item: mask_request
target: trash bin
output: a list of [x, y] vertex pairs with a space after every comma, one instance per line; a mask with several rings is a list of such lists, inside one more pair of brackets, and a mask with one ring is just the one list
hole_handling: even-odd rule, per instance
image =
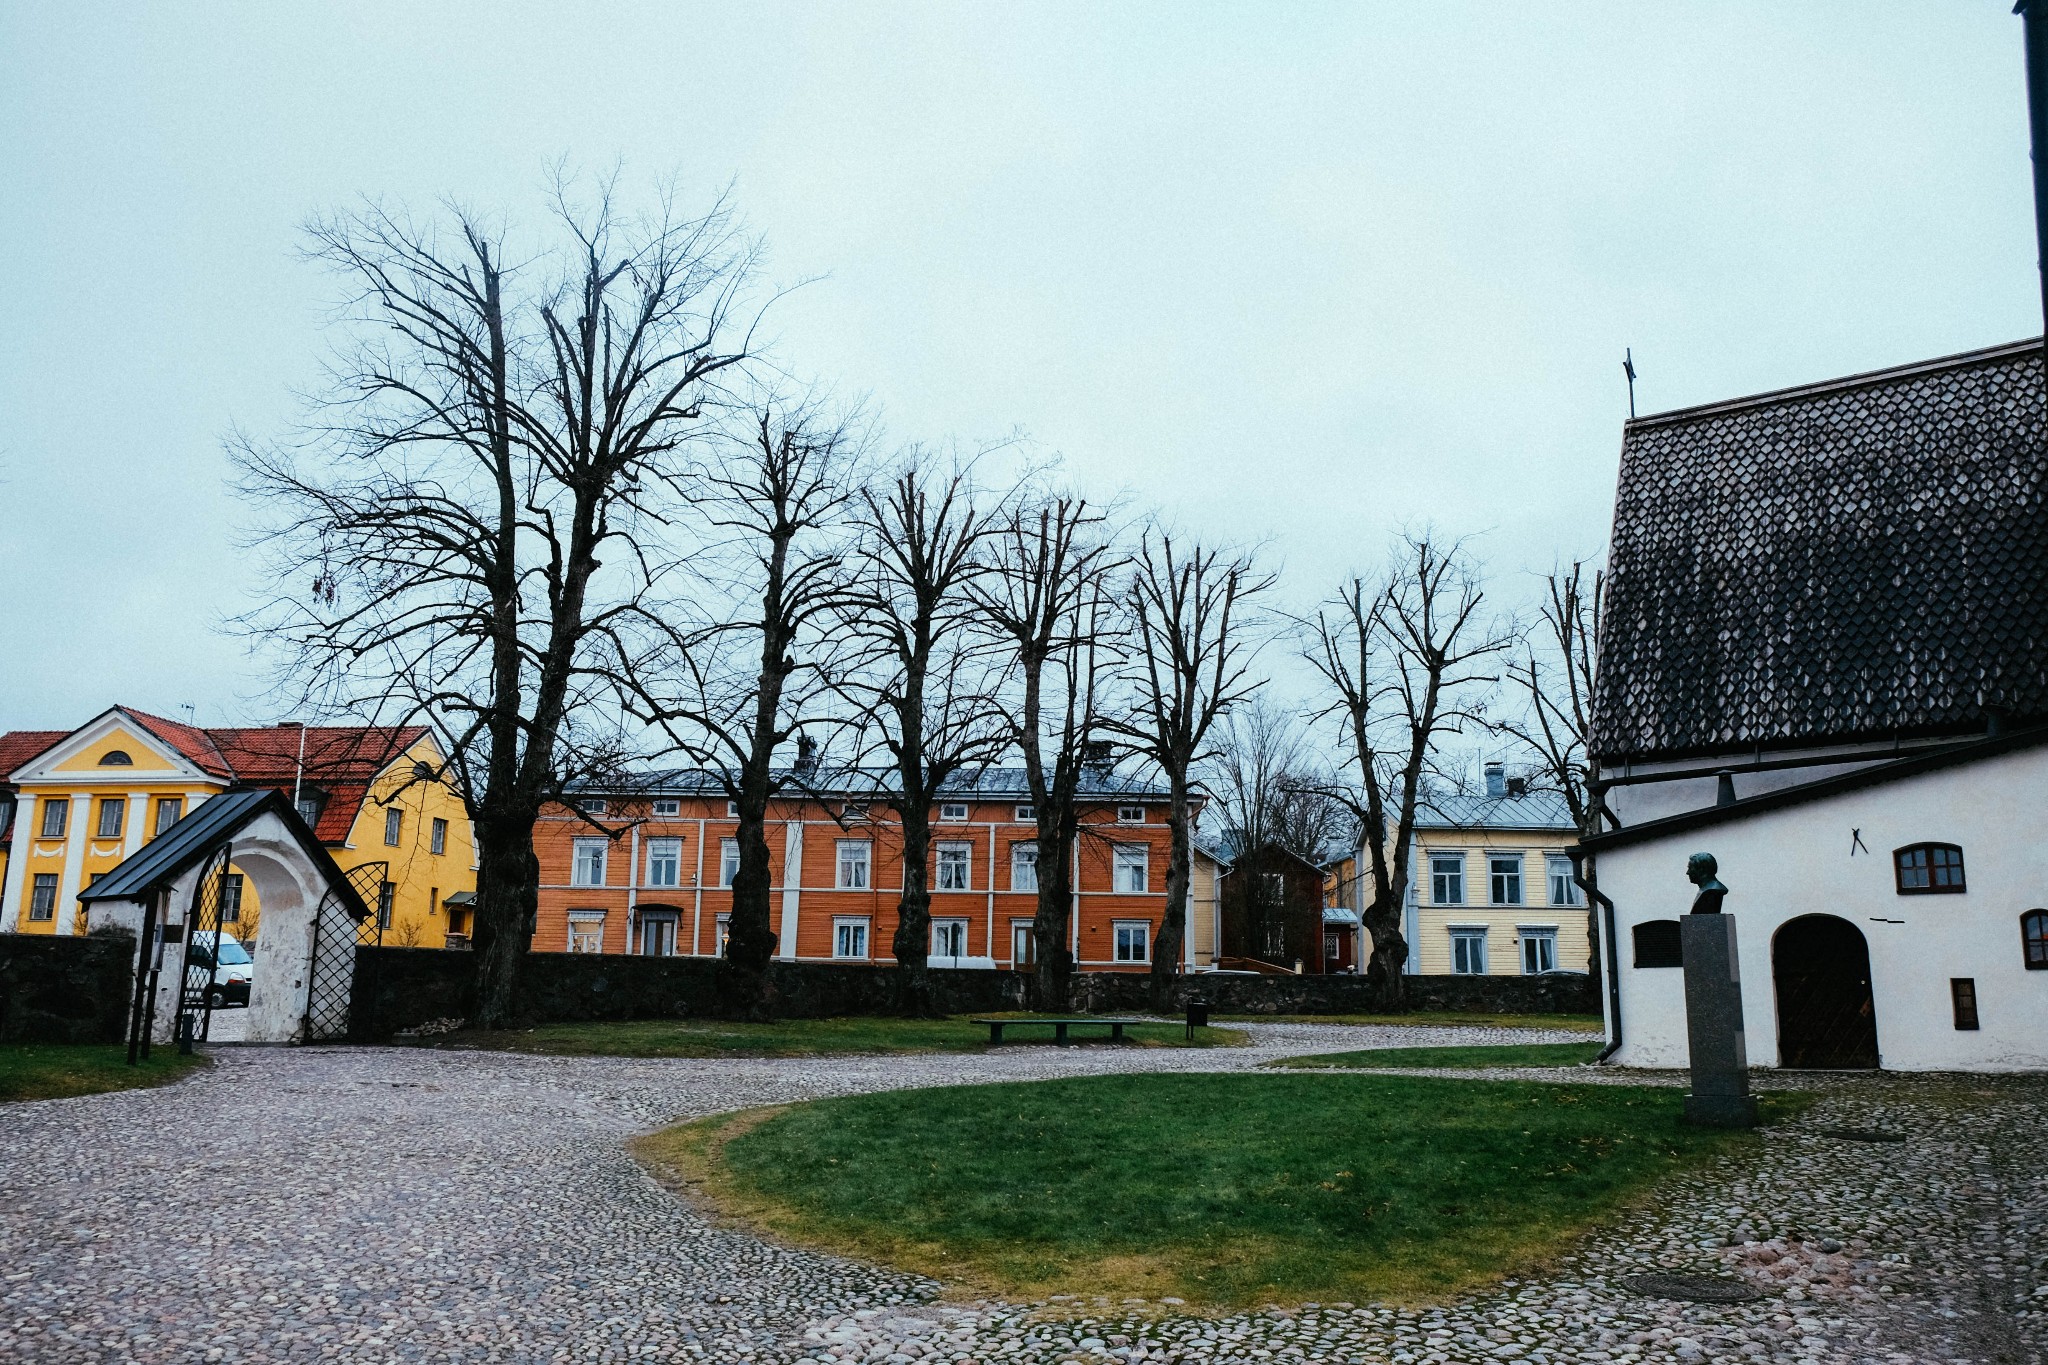
[[1192, 999], [1186, 1003], [1186, 1023], [1188, 1039], [1193, 1040], [1195, 1029], [1208, 1026], [1211, 1006], [1206, 1000]]

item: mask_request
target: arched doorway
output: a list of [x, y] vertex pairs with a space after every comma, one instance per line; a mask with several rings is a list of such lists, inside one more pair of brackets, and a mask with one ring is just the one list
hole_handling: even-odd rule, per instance
[[1779, 928], [1773, 940], [1773, 975], [1776, 998], [1780, 1065], [1789, 1068], [1834, 1069], [1874, 1069], [1880, 1064], [1867, 942], [1861, 932], [1846, 920], [1832, 915], [1816, 914], [1795, 918]]

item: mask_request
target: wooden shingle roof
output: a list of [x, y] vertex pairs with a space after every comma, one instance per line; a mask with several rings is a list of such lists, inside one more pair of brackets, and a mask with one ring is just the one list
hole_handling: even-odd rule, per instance
[[2048, 716], [2048, 468], [2041, 341], [2033, 340], [1820, 384], [1640, 419], [1627, 424], [1617, 495], [1593, 728], [1593, 751], [1606, 761], [1871, 738], [1981, 731], [1991, 710], [2019, 719]]

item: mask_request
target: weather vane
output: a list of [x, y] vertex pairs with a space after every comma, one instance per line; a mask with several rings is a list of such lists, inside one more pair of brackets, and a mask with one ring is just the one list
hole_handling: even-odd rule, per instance
[[1632, 362], [1632, 348], [1625, 348], [1624, 371], [1626, 377], [1628, 388], [1629, 412], [1630, 420], [1634, 420], [1636, 416], [1634, 393], [1634, 385], [1637, 374]]

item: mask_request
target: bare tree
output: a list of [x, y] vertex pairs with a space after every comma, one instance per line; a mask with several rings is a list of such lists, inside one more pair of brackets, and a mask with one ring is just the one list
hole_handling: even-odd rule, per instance
[[674, 676], [642, 682], [634, 711], [710, 776], [737, 808], [738, 865], [733, 879], [723, 992], [728, 1008], [763, 1017], [774, 1009], [765, 972], [776, 948], [771, 900], [772, 872], [765, 828], [769, 803], [777, 793], [808, 780], [794, 765], [776, 768], [776, 753], [808, 722], [829, 721], [834, 647], [819, 626], [846, 587], [847, 514], [861, 441], [852, 420], [829, 415], [816, 400], [782, 401], [758, 400], [744, 431], [717, 442], [700, 473], [695, 505], [704, 536], [691, 561], [695, 574], [691, 598], [671, 605]]
[[1315, 615], [1305, 656], [1324, 680], [1328, 713], [1341, 723], [1352, 782], [1342, 793], [1359, 821], [1370, 880], [1364, 919], [1373, 944], [1366, 974], [1378, 1007], [1395, 1011], [1404, 1007], [1403, 970], [1410, 950], [1402, 926], [1416, 814], [1439, 738], [1483, 721], [1484, 689], [1498, 680], [1486, 667], [1510, 642], [1480, 616], [1485, 593], [1461, 542], [1439, 543], [1427, 536], [1404, 536], [1385, 580], [1375, 588], [1355, 578]]
[[[1567, 570], [1556, 570], [1547, 576], [1547, 598], [1507, 669], [1508, 682], [1520, 705], [1494, 722], [1494, 731], [1518, 742], [1534, 758], [1536, 781], [1564, 799], [1574, 827], [1583, 838], [1597, 833], [1600, 811], [1589, 747], [1590, 721], [1605, 575], [1577, 561]], [[1592, 963], [1599, 962], [1598, 918], [1589, 904], [1588, 929]]]
[[1269, 930], [1296, 916], [1283, 891], [1265, 876], [1273, 849], [1282, 849], [1310, 861], [1346, 826], [1346, 809], [1330, 793], [1332, 782], [1300, 717], [1260, 698], [1232, 710], [1224, 722], [1212, 755], [1205, 765], [1205, 786], [1212, 792], [1225, 848], [1234, 866], [1224, 888], [1227, 939], [1234, 939], [1237, 955], [1266, 959]]
[[512, 268], [500, 231], [453, 208], [424, 225], [374, 203], [311, 225], [312, 255], [347, 281], [350, 292], [330, 397], [302, 438], [274, 445], [236, 443], [241, 487], [275, 512], [257, 538], [277, 593], [243, 623], [284, 653], [284, 672], [304, 699], [371, 720], [428, 722], [447, 751], [446, 773], [465, 798], [478, 840], [477, 1023], [508, 1023], [517, 973], [536, 929], [538, 872], [531, 836], [541, 809], [576, 771], [585, 703], [613, 695], [644, 663], [649, 593], [665, 567], [659, 535], [703, 410], [747, 348], [728, 325], [755, 261], [725, 202], [688, 216], [664, 200], [650, 219], [629, 221], [606, 192], [584, 210], [559, 186], [555, 198], [556, 246], [525, 253]]
[[1258, 570], [1249, 554], [1229, 556], [1197, 544], [1178, 552], [1171, 533], [1157, 529], [1144, 534], [1135, 556], [1127, 607], [1135, 638], [1131, 671], [1134, 697], [1130, 718], [1113, 726], [1160, 769], [1168, 785], [1170, 846], [1165, 907], [1151, 967], [1155, 1006], [1164, 1008], [1182, 957], [1192, 876], [1193, 768], [1206, 757], [1210, 732], [1219, 717], [1254, 694], [1262, 682], [1247, 675], [1256, 646], [1249, 611], [1255, 599], [1270, 588], [1274, 579]]
[[1096, 737], [1103, 727], [1101, 688], [1113, 657], [1103, 636], [1115, 627], [1108, 578], [1117, 566], [1106, 537], [1104, 515], [1075, 494], [1057, 493], [1014, 505], [991, 534], [990, 573], [975, 583], [974, 595], [987, 620], [1004, 639], [1015, 677], [1008, 727], [1022, 760], [1036, 820], [1037, 907], [1033, 930], [1036, 960], [1031, 989], [1035, 1007], [1065, 1009], [1074, 965], [1067, 943], [1073, 893], [1073, 854], [1079, 834], [1078, 792], [1087, 769], [1107, 770]]
[[930, 944], [932, 807], [956, 775], [995, 761], [1012, 737], [998, 692], [1002, 667], [971, 589], [988, 570], [981, 550], [999, 523], [976, 503], [976, 490], [961, 465], [945, 466], [914, 449], [886, 477], [862, 489], [856, 502], [860, 539], [853, 576], [841, 600], [840, 618], [850, 638], [861, 642], [864, 666], [848, 671], [841, 689], [874, 731], [896, 780], [889, 803], [900, 819], [903, 884], [891, 950], [899, 966], [899, 1007], [911, 1015], [931, 1012], [926, 970]]

